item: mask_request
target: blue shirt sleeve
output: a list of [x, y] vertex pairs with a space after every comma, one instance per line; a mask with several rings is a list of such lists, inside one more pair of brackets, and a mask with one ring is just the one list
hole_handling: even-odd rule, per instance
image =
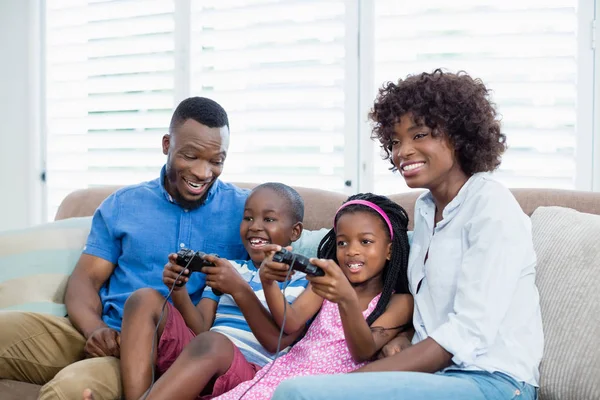
[[102, 258], [114, 264], [116, 264], [121, 253], [121, 239], [115, 234], [119, 210], [119, 203], [117, 195], [113, 193], [106, 199], [101, 204], [94, 214], [91, 227], [83, 253]]
[[207, 286], [204, 287], [204, 290], [202, 294], [202, 299], [207, 298], [211, 299], [218, 303], [220, 298], [220, 296], [215, 295], [212, 290], [212, 288], [207, 285]]

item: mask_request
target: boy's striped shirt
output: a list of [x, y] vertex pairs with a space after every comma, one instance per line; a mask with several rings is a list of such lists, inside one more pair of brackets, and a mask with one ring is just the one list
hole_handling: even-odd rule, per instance
[[[215, 320], [211, 330], [225, 335], [237, 346], [248, 361], [262, 366], [273, 360], [275, 355], [268, 352], [262, 347], [250, 329], [241, 311], [231, 295], [225, 294], [219, 297], [215, 295], [210, 287], [206, 285], [202, 298], [209, 298], [218, 302]], [[252, 289], [265, 308], [269, 310], [262, 287], [258, 270], [251, 260], [235, 261], [229, 260], [232, 265]], [[285, 293], [288, 303], [292, 303], [304, 290], [308, 284], [304, 274], [296, 271], [285, 289]], [[280, 289], [284, 287], [284, 283], [279, 283]]]

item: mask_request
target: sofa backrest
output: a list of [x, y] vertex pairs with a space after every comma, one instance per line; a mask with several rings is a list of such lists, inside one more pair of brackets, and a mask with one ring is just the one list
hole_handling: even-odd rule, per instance
[[[558, 206], [570, 208], [587, 213], [600, 214], [600, 193], [566, 190], [544, 189], [512, 189], [513, 193], [525, 212], [530, 216], [538, 206]], [[348, 196], [344, 194], [325, 190], [299, 187], [295, 187], [304, 199], [305, 203], [305, 218], [304, 227], [311, 230], [332, 227], [332, 219], [336, 210]], [[108, 186], [78, 190], [68, 195], [61, 204], [55, 217], [56, 220], [77, 217], [91, 216], [104, 199], [119, 188], [119, 186]], [[411, 218], [411, 225], [408, 229], [412, 229], [412, 218], [416, 199], [421, 191], [400, 193], [387, 196], [405, 208]], [[237, 183], [236, 185], [245, 188], [253, 188], [256, 184], [248, 183]]]
[[600, 335], [600, 254], [600, 216], [589, 213], [581, 213], [569, 208], [555, 207], [538, 207], [532, 216], [532, 234], [537, 257], [537, 269], [536, 282], [539, 292], [544, 334], [544, 353], [540, 369], [541, 375], [540, 400], [577, 400], [590, 399], [600, 400], [600, 347], [597, 340]]
[[[600, 301], [598, 288], [600, 284], [600, 249], [596, 244], [600, 237], [600, 217], [575, 212], [600, 215], [600, 193], [545, 189], [513, 189], [513, 193], [525, 212], [532, 216], [533, 238], [538, 258], [536, 283], [539, 289], [545, 339], [545, 350], [541, 368], [541, 383], [540, 400], [551, 400], [600, 399], [600, 351], [595, 341], [600, 334], [598, 319], [600, 312]], [[316, 189], [296, 188], [306, 201], [305, 227], [312, 230], [331, 226], [334, 212], [345, 199], [347, 195]], [[71, 194], [64, 199], [56, 215], [57, 220], [73, 217], [90, 216], [102, 201], [119, 187], [106, 187], [80, 190]], [[414, 204], [419, 192], [398, 193], [389, 197], [404, 207], [411, 217], [414, 211]], [[242, 187], [252, 188], [253, 184], [238, 184]]]

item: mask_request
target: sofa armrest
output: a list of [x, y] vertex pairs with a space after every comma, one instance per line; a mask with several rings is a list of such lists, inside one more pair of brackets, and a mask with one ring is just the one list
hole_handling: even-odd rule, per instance
[[43, 224], [29, 228], [18, 230], [0, 232], [0, 310], [11, 310], [40, 312], [63, 316], [67, 313], [64, 304], [64, 292], [68, 278], [78, 260], [90, 229], [91, 223], [91, 217], [75, 218]]

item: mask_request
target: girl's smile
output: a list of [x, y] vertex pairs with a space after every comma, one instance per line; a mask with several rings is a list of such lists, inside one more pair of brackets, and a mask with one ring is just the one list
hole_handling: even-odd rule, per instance
[[337, 244], [337, 260], [344, 273], [353, 285], [366, 282], [381, 274], [390, 256], [391, 246], [388, 230], [381, 217], [374, 213], [366, 211], [358, 211], [341, 214], [337, 222], [336, 238]]

